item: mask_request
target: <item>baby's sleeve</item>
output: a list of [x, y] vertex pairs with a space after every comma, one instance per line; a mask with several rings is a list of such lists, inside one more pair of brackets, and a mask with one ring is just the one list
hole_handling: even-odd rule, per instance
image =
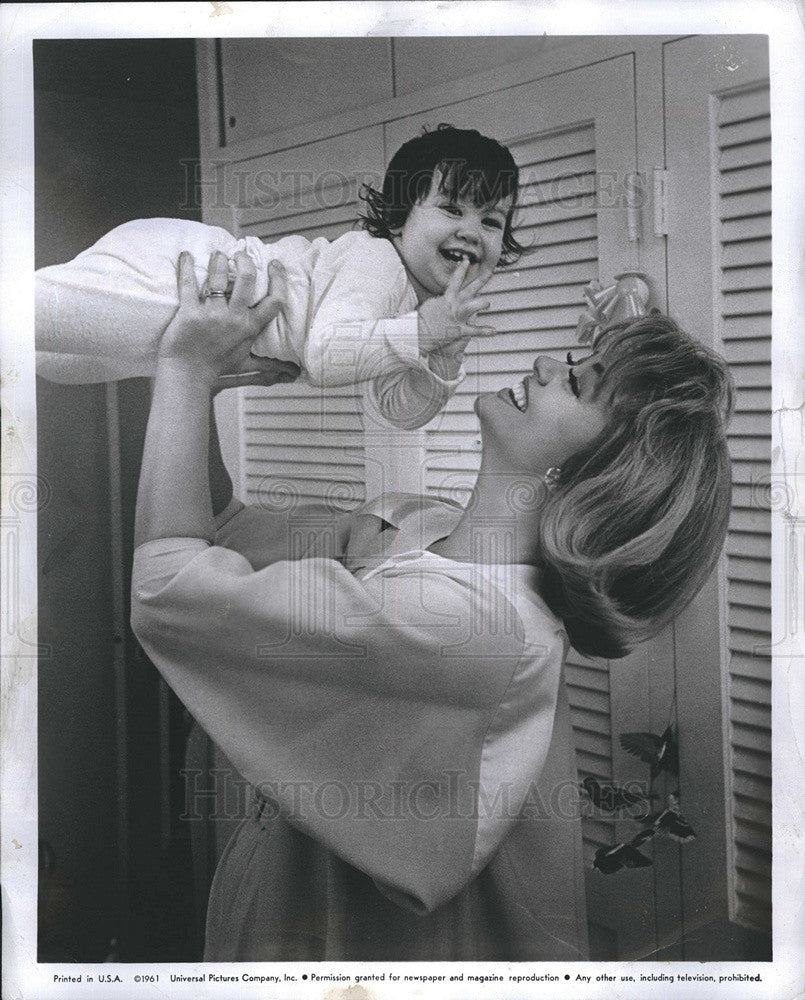
[[419, 428], [434, 418], [443, 408], [465, 376], [463, 366], [459, 367], [455, 378], [443, 377], [429, 366], [407, 366], [403, 368], [397, 368], [373, 380], [372, 394], [380, 412], [387, 421], [397, 427], [408, 430]]
[[155, 218], [130, 221], [112, 230], [71, 261], [39, 269], [35, 276], [35, 317], [37, 374], [49, 380], [66, 384], [93, 383], [155, 374], [160, 339], [178, 308], [176, 267], [179, 255], [183, 250], [193, 254], [198, 282], [203, 283], [211, 253], [218, 250], [230, 256], [238, 242], [225, 230], [188, 220]]
[[342, 252], [336, 251], [314, 270], [311, 280], [310, 311], [304, 361], [312, 383], [324, 386], [336, 386], [371, 380], [373, 397], [383, 417], [394, 425], [408, 429], [422, 426], [439, 412], [464, 376], [463, 371], [436, 371], [419, 352], [418, 317], [415, 310], [405, 312], [407, 279], [404, 267], [396, 251], [388, 241], [361, 234], [349, 234]]

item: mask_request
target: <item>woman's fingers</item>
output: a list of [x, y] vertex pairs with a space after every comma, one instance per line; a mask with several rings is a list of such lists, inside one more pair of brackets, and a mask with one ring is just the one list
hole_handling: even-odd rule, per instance
[[178, 287], [180, 304], [197, 303], [200, 295], [200, 291], [194, 268], [194, 257], [188, 252], [184, 252], [179, 255], [178, 280]]
[[269, 262], [268, 273], [268, 295], [252, 307], [252, 314], [260, 331], [281, 312], [285, 309], [288, 297], [287, 274], [282, 264], [276, 260]]
[[234, 254], [234, 260], [236, 275], [230, 299], [230, 307], [244, 309], [249, 307], [253, 297], [257, 274], [255, 265], [250, 256], [244, 250]]
[[242, 363], [242, 368], [245, 373], [254, 377], [254, 384], [269, 385], [279, 382], [290, 382], [296, 380], [301, 372], [300, 366], [292, 362], [250, 354]]
[[226, 255], [219, 251], [215, 251], [211, 256], [208, 267], [207, 292], [226, 292], [229, 281], [229, 261]]

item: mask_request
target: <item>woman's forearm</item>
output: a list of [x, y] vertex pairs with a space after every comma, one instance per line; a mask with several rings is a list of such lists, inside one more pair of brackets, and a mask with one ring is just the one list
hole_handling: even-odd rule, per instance
[[213, 400], [211, 400], [209, 410], [209, 437], [208, 462], [209, 478], [213, 516], [216, 516], [226, 508], [232, 499], [233, 495], [233, 488], [232, 481], [222, 457]]
[[213, 540], [214, 530], [208, 465], [210, 441], [209, 430], [211, 385], [214, 379], [205, 368], [179, 358], [161, 358], [158, 364], [146, 437], [139, 485], [135, 529], [135, 546], [154, 539], [172, 537], [195, 537]]

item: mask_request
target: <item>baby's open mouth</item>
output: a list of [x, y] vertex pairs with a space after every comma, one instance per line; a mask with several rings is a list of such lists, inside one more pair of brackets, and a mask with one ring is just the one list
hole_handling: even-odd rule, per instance
[[478, 264], [480, 259], [476, 254], [468, 250], [446, 249], [440, 249], [440, 254], [446, 259], [454, 263], [458, 263], [466, 259], [472, 264]]

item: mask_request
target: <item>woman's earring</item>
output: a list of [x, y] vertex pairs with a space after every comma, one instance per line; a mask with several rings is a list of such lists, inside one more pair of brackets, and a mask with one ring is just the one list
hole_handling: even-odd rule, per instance
[[553, 490], [557, 488], [561, 474], [561, 468], [557, 467], [549, 467], [547, 470], [543, 478], [545, 485], [549, 490]]

